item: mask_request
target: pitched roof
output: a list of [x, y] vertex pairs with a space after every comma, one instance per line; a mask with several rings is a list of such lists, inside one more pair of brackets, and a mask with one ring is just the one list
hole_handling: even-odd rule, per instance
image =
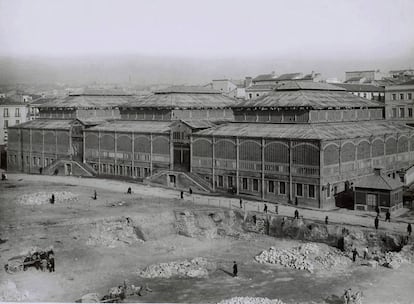
[[414, 79], [412, 79], [408, 81], [400, 84], [401, 85], [414, 85]]
[[85, 130], [86, 132], [91, 131], [97, 131], [122, 132], [129, 133], [133, 132], [140, 133], [158, 134], [163, 133], [169, 133], [170, 129], [171, 121], [135, 121], [117, 120], [109, 121], [105, 123], [89, 128]]
[[394, 190], [403, 187], [403, 185], [400, 181], [381, 174], [382, 175], [373, 174], [375, 175], [366, 176], [355, 181], [354, 184], [355, 187], [362, 188], [378, 189], [385, 190]]
[[341, 108], [379, 107], [383, 107], [383, 104], [360, 97], [347, 92], [342, 88], [324, 83], [306, 82], [287, 82], [286, 85], [277, 87], [274, 91], [260, 97], [254, 100], [244, 100], [237, 104], [234, 108], [277, 108], [304, 107], [314, 109]]
[[371, 84], [361, 84], [341, 83], [336, 83], [332, 85], [334, 85], [345, 89], [349, 92], [383, 92], [385, 91], [384, 87]]
[[131, 100], [132, 96], [128, 95], [70, 95], [63, 98], [56, 99], [43, 104], [39, 105], [39, 108], [68, 108], [91, 109], [116, 108], [127, 103]]
[[254, 84], [247, 88], [246, 87], [246, 92], [253, 91], [272, 91], [279, 85], [277, 84]]
[[74, 120], [65, 120], [39, 119], [34, 119], [36, 120], [29, 121], [16, 125], [11, 126], [8, 128], [29, 129], [52, 129], [69, 130], [71, 127]]
[[302, 73], [286, 73], [281, 75], [274, 80], [278, 81], [282, 81], [291, 80], [302, 78]]
[[218, 94], [222, 93], [218, 90], [215, 90], [207, 86], [172, 86], [167, 88], [154, 91], [155, 94], [162, 94], [181, 93], [202, 94]]
[[272, 73], [270, 74], [263, 74], [259, 75], [252, 79], [253, 82], [266, 81], [270, 81], [275, 80], [278, 76]]
[[21, 105], [22, 106], [27, 106], [27, 103], [22, 102], [18, 101], [8, 98], [0, 98], [0, 106], [7, 106], [5, 105], [17, 106]]
[[122, 89], [116, 88], [109, 89], [95, 88], [87, 88], [83, 89], [79, 92], [73, 92], [68, 94], [71, 96], [129, 96], [133, 94], [126, 92]]
[[238, 101], [232, 98], [225, 96], [220, 93], [171, 93], [156, 94], [145, 96], [136, 96], [127, 104], [122, 106], [122, 108], [152, 108], [175, 109], [196, 109], [227, 108], [235, 105]]
[[298, 90], [311, 90], [330, 91], [344, 91], [345, 89], [332, 85], [328, 83], [315, 82], [309, 81], [304, 81], [296, 80], [294, 81], [288, 81], [280, 83], [276, 88], [277, 91]]
[[232, 123], [222, 124], [212, 128], [199, 131], [196, 135], [232, 137], [243, 137], [262, 138], [260, 137], [287, 139], [301, 139], [324, 140], [332, 140], [365, 137], [408, 132], [414, 132], [414, 128], [408, 126], [402, 123], [383, 121], [354, 122], [330, 123], [308, 124], [283, 124], [261, 123]]

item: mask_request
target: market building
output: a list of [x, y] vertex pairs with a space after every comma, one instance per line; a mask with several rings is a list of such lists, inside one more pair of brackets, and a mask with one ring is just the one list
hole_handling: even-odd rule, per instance
[[323, 83], [293, 80], [279, 83], [277, 88], [258, 99], [239, 101], [206, 87], [173, 87], [145, 96], [106, 94], [80, 94], [42, 105], [39, 109], [40, 118], [11, 128], [9, 168], [16, 171], [37, 172], [42, 168], [43, 174], [68, 174], [104, 176], [127, 178], [170, 187], [208, 192], [227, 192], [272, 202], [280, 202], [326, 209], [334, 208], [340, 193], [350, 191], [361, 177], [373, 175], [376, 168], [381, 168], [386, 175], [392, 175], [410, 167], [414, 161], [414, 129], [403, 123], [384, 120], [384, 104], [348, 93], [344, 88]]

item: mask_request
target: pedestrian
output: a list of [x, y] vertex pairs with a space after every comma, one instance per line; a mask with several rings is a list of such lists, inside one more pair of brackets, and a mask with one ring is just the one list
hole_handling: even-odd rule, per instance
[[368, 254], [369, 252], [368, 247], [365, 247], [364, 252], [364, 257], [363, 255], [364, 260], [367, 259], [368, 259]]
[[254, 224], [256, 224], [257, 220], [256, 215], [253, 215], [253, 218], [252, 216]]
[[282, 230], [285, 224], [285, 217], [283, 217], [282, 219], [281, 226]]
[[7, 177], [6, 173], [3, 172], [2, 175], [2, 180], [7, 180]]
[[39, 170], [39, 174], [42, 175], [43, 169], [43, 167], [40, 167]]
[[55, 197], [53, 193], [50, 200], [51, 205], [52, 204], [56, 203], [55, 202]]
[[128, 187], [127, 192], [127, 194], [132, 194], [132, 190], [131, 187]]
[[234, 261], [233, 264], [233, 277], [237, 277], [238, 271], [238, 267], [236, 261]]
[[407, 230], [408, 236], [411, 236], [412, 228], [411, 223], [409, 223], [407, 227]]
[[48, 253], [48, 266], [49, 272], [55, 272], [55, 262], [54, 257], [53, 250], [50, 250]]
[[275, 208], [275, 214], [278, 214], [278, 206], [276, 203]]
[[294, 213], [294, 217], [295, 219], [299, 219], [299, 211], [296, 209]]
[[344, 302], [345, 304], [349, 304], [351, 300], [351, 288], [347, 289], [346, 289], [343, 296], [344, 298]]
[[379, 218], [377, 215], [374, 221], [375, 228], [377, 231], [379, 224]]
[[239, 202], [240, 203], [240, 207], [242, 210], [243, 206], [242, 204], [242, 200], [241, 198]]
[[264, 211], [263, 209], [264, 213], [267, 213], [268, 209], [267, 204], [264, 204]]
[[387, 210], [386, 215], [386, 219], [384, 220], [390, 222], [390, 214], [389, 210]]
[[325, 219], [325, 224], [328, 225], [328, 216], [326, 216]]
[[378, 218], [380, 215], [380, 210], [378, 206], [376, 206], [375, 210], [377, 214]]
[[189, 189], [189, 193], [191, 196], [193, 192], [191, 186]]
[[97, 192], [98, 191], [94, 190], [94, 194], [93, 199], [96, 200], [97, 198]]
[[181, 190], [180, 195], [181, 199], [184, 199], [184, 192], [182, 191]]
[[41, 271], [44, 272], [47, 270], [48, 266], [48, 262], [46, 258], [42, 258], [44, 259], [41, 259]]
[[352, 252], [352, 256], [353, 262], [356, 262], [356, 257], [360, 255], [358, 253], [355, 247]]

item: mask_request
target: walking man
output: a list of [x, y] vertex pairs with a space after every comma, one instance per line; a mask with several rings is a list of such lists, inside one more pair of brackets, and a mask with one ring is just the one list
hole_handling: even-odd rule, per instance
[[243, 207], [242, 203], [242, 199], [240, 199], [240, 206], [241, 210]]
[[374, 221], [375, 228], [377, 231], [379, 224], [379, 219], [378, 215], [377, 215]]
[[275, 208], [275, 214], [278, 214], [278, 206], [276, 203]]
[[263, 209], [264, 213], [267, 213], [268, 209], [267, 204], [264, 204], [264, 211]]
[[234, 261], [233, 264], [233, 277], [237, 277], [238, 271], [238, 267], [236, 261]]
[[189, 193], [191, 196], [193, 192], [191, 186], [189, 189]]
[[52, 204], [56, 203], [55, 202], [55, 197], [53, 193], [50, 200], [51, 205]]
[[360, 255], [358, 253], [355, 247], [352, 252], [352, 256], [353, 262], [356, 262], [356, 257]]
[[365, 247], [364, 249], [364, 253], [363, 257], [364, 261], [366, 259], [368, 259], [368, 247]]
[[390, 222], [390, 214], [389, 210], [387, 210], [386, 215], [386, 219], [384, 220]]
[[180, 198], [183, 199], [184, 199], [184, 193], [182, 190], [180, 193]]
[[380, 210], [378, 206], [376, 206], [375, 210], [377, 214], [377, 217], [381, 216], [380, 215]]
[[411, 236], [412, 228], [411, 223], [409, 223], [407, 227], [407, 230], [408, 236]]
[[328, 216], [326, 216], [325, 219], [325, 224], [328, 225]]
[[98, 191], [94, 190], [94, 194], [93, 199], [96, 200], [97, 198], [97, 192]]
[[127, 194], [132, 194], [132, 190], [131, 187], [128, 187], [127, 192]]
[[299, 219], [299, 211], [296, 209], [294, 213], [294, 217], [295, 219]]

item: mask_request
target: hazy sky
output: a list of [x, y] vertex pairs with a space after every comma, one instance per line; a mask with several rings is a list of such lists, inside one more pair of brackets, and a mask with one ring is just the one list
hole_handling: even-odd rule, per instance
[[195, 57], [234, 56], [276, 56], [320, 58], [324, 57], [373, 58], [396, 57], [414, 53], [414, 0], [297, 0], [293, 1], [259, 0], [210, 0], [206, 1], [186, 0], [148, 0], [144, 1], [108, 0], [33, 0], [29, 1], [13, 0], [0, 0], [0, 55], [48, 55], [125, 54], [187, 56]]

